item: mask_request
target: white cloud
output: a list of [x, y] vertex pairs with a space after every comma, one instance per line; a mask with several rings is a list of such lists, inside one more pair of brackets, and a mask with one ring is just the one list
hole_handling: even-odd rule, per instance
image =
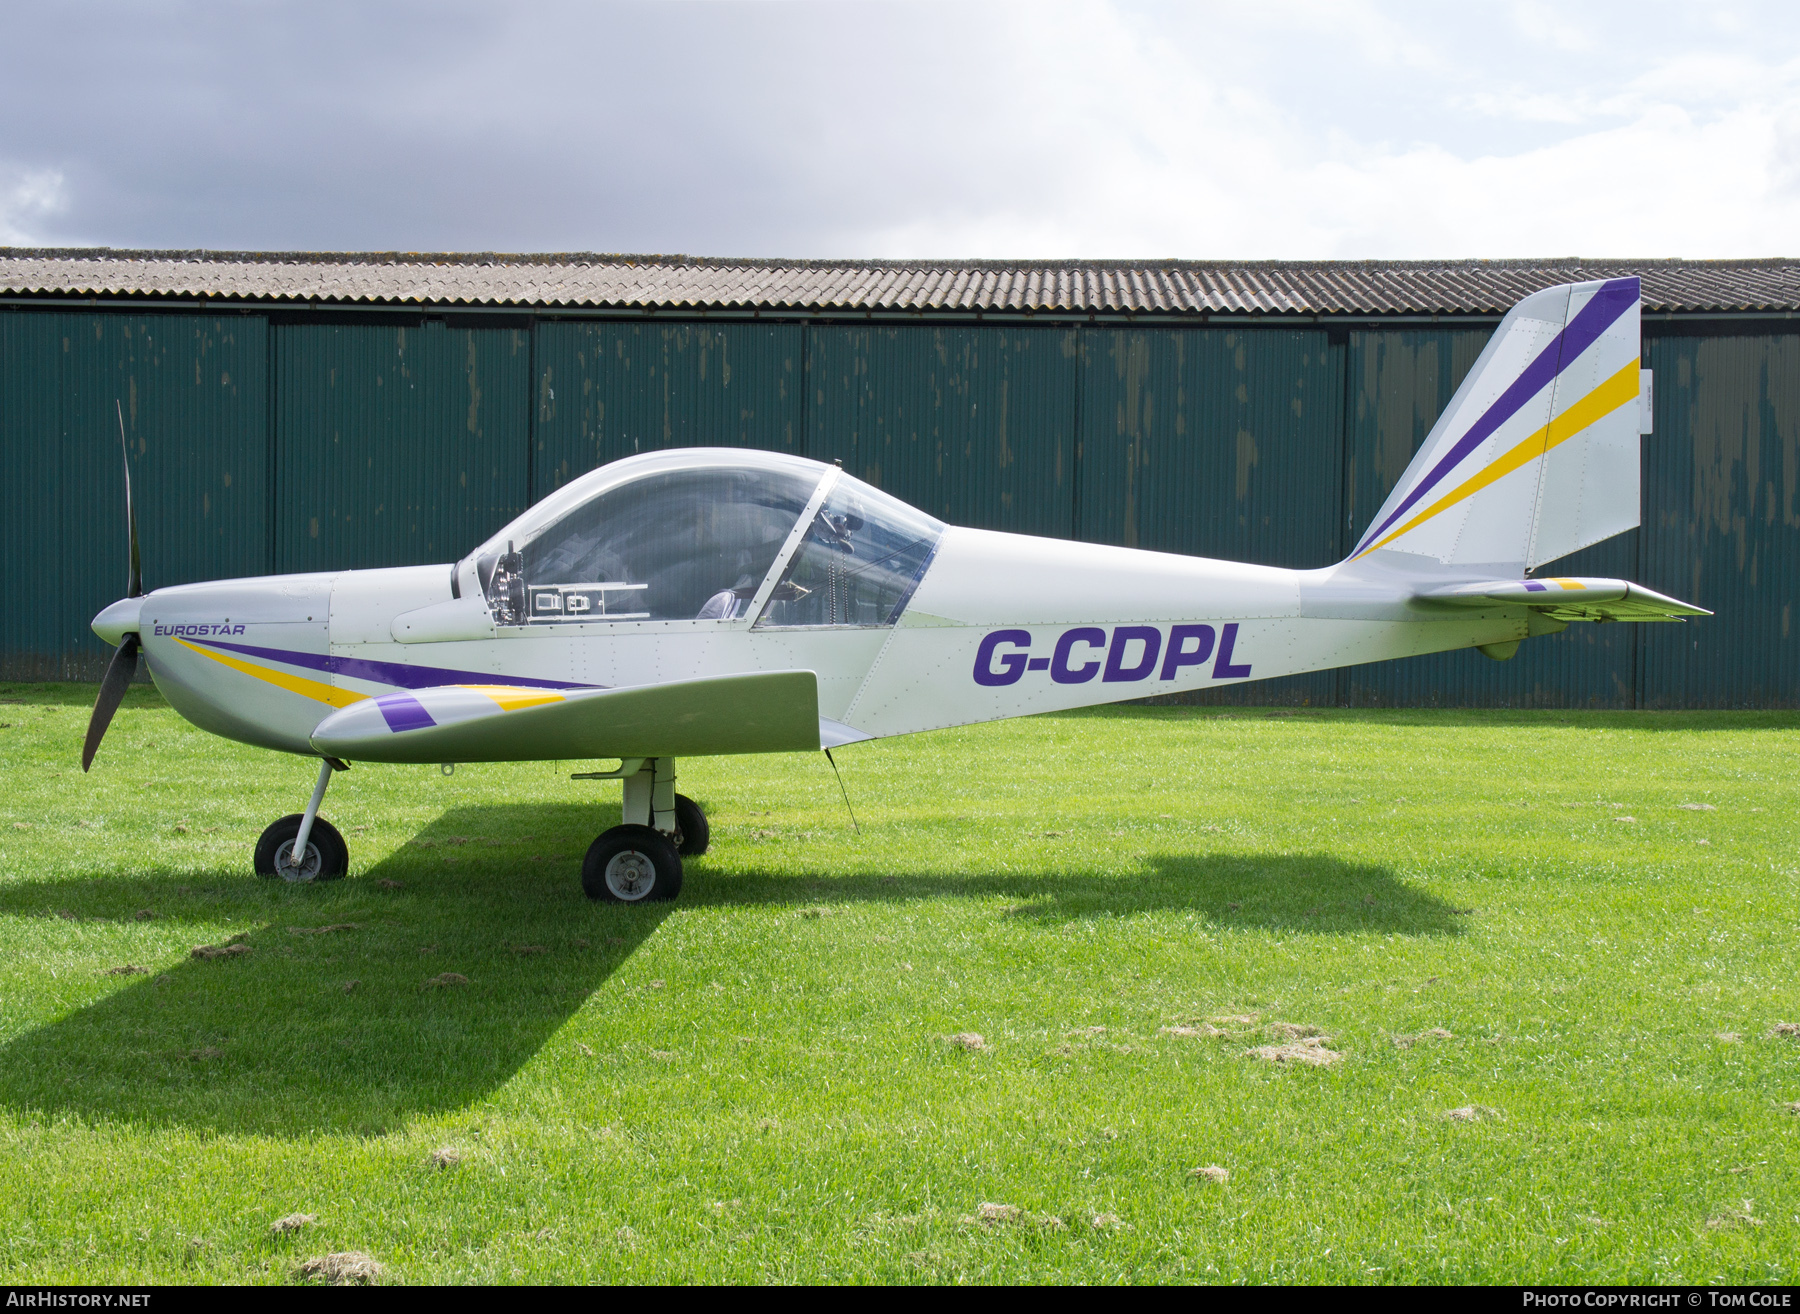
[[1578, 14], [1567, 4], [1553, 4], [1540, 0], [1514, 0], [1510, 15], [1513, 25], [1529, 40], [1563, 52], [1583, 53], [1605, 50], [1601, 26], [1594, 21], [1592, 14]]
[[[0, 85], [0, 179], [0, 241], [96, 239], [118, 245], [623, 250], [814, 256], [1315, 258], [1564, 254], [1705, 256], [1790, 253], [1800, 206], [1800, 21], [1775, 0], [1738, 0], [1702, 7], [1644, 0], [1445, 6], [1438, 0], [1038, 0], [1034, 3], [456, 4], [270, 3], [217, 14], [184, 0], [166, 0], [154, 14], [123, 2], [108, 23], [87, 22], [81, 66], [24, 66]], [[61, 8], [23, 10], [21, 47], [66, 48]]]
[[[1800, 77], [1791, 63], [1763, 61], [1747, 50], [1725, 53], [1671, 49], [1638, 70], [1620, 69], [1587, 85], [1549, 86], [1504, 81], [1517, 67], [1448, 77], [1438, 103], [1450, 111], [1538, 125], [1538, 138], [1498, 149], [1469, 150], [1435, 124], [1389, 124], [1393, 137], [1348, 131], [1319, 111], [1231, 81], [1230, 51], [1210, 61], [1139, 31], [1124, 10], [1094, 4], [1039, 38], [1032, 61], [1058, 96], [1034, 100], [1039, 132], [1010, 144], [1042, 171], [1060, 156], [1064, 181], [1054, 197], [972, 211], [949, 203], [871, 234], [874, 249], [887, 254], [1051, 255], [1333, 258], [1500, 256], [1559, 254], [1707, 257], [1794, 253], [1800, 156]], [[1555, 50], [1588, 51], [1578, 33], [1546, 9], [1520, 6], [1514, 15]]]
[[0, 163], [0, 243], [18, 245], [38, 244], [42, 221], [66, 211], [68, 202], [63, 174], [54, 169], [25, 169]]

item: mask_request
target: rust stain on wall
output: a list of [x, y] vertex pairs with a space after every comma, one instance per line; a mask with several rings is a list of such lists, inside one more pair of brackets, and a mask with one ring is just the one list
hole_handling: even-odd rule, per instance
[[1235, 496], [1240, 503], [1248, 499], [1251, 473], [1257, 464], [1258, 452], [1255, 438], [1248, 430], [1240, 429], [1236, 436], [1236, 467]]
[[482, 396], [476, 336], [470, 332], [467, 336], [466, 362], [467, 384], [469, 395], [466, 428], [471, 435], [478, 435], [480, 431], [480, 407]]

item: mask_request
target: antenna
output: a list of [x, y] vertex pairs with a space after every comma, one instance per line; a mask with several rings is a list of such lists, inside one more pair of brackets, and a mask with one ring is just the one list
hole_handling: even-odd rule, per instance
[[860, 827], [855, 818], [853, 809], [851, 806], [847, 791], [830, 749], [828, 747], [823, 750], [838, 782], [855, 832], [860, 836]]

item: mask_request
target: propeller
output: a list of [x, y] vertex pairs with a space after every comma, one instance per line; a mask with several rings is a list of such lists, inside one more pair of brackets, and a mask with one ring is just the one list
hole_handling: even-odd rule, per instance
[[[124, 635], [105, 672], [88, 728], [82, 752], [82, 770], [89, 771], [101, 741], [137, 670], [141, 641], [139, 634], [132, 632]], [[140, 550], [131, 489], [129, 455], [121, 404], [116, 400], [124, 465], [129, 554], [127, 599], [139, 597], [143, 594]]]
[[136, 672], [141, 644], [138, 633], [128, 633], [123, 637], [106, 670], [88, 728], [82, 752], [82, 768], [84, 772], [89, 770], [101, 741]]

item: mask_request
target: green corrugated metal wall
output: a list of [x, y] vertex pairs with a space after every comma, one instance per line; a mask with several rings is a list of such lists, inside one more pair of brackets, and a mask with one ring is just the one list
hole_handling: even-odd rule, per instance
[[799, 326], [581, 323], [554, 322], [541, 325], [536, 332], [536, 403], [532, 493], [534, 501], [586, 470], [638, 452], [678, 446], [740, 446], [799, 452], [803, 438], [801, 392], [805, 330]]
[[1340, 556], [1343, 352], [1322, 332], [1151, 329], [1111, 329], [1086, 332], [1082, 376], [1081, 538], [1092, 541], [1300, 568], [1326, 565]]
[[1800, 583], [1800, 335], [1653, 339], [1648, 353], [1657, 384], [1657, 430], [1645, 466], [1643, 579], [1652, 587], [1701, 600], [1725, 621], [1657, 627], [1640, 639], [1645, 707], [1792, 706], [1797, 700], [1797, 665], [1788, 649]]
[[10, 608], [5, 621], [5, 667], [16, 674], [56, 679], [92, 675], [111, 653], [88, 629], [92, 615], [125, 592], [126, 564], [120, 410], [129, 442], [145, 578], [158, 585], [267, 572], [268, 566], [267, 323], [260, 317], [7, 312], [0, 313], [0, 474], [8, 492], [0, 548], [11, 581], [42, 581], [27, 591], [46, 605]]
[[[46, 605], [9, 608], [0, 627], [0, 671], [8, 678], [93, 678], [108, 656], [87, 621], [123, 590], [125, 553], [114, 398], [125, 404], [149, 585], [261, 572], [449, 561], [569, 477], [635, 451], [690, 444], [757, 446], [829, 459], [954, 523], [1303, 567], [1336, 561], [1372, 517], [1492, 330], [1486, 327], [1333, 331], [1284, 328], [793, 324], [520, 320], [506, 328], [467, 318], [155, 314], [0, 310], [0, 570]], [[1800, 334], [1703, 336], [1675, 327], [1647, 337], [1646, 362], [1657, 371], [1657, 433], [1644, 441], [1645, 526], [1556, 564], [1565, 573], [1627, 576], [1719, 610], [1720, 617], [1683, 626], [1581, 626], [1529, 643], [1507, 664], [1460, 652], [1242, 687], [1229, 698], [1264, 702], [1617, 707], [1800, 705], [1800, 676], [1784, 654], [1800, 582]]]
[[526, 507], [531, 333], [523, 328], [450, 328], [440, 321], [415, 326], [282, 324], [274, 328], [276, 495], [274, 569], [283, 572], [445, 562], [456, 559]]
[[[0, 649], [8, 672], [18, 678], [64, 678], [64, 629], [76, 607], [64, 600], [65, 560], [77, 560], [87, 554], [82, 544], [64, 540], [60, 499], [60, 389], [51, 382], [59, 379], [63, 316], [0, 312], [0, 577], [8, 581], [14, 602], [0, 611]], [[115, 585], [123, 592], [121, 533], [114, 531]], [[97, 516], [90, 525], [97, 533], [102, 527]]]
[[805, 455], [844, 462], [846, 470], [949, 522], [1010, 532], [1069, 537], [1073, 527], [1078, 333], [1069, 329], [911, 326], [903, 327], [821, 327], [810, 330]]

